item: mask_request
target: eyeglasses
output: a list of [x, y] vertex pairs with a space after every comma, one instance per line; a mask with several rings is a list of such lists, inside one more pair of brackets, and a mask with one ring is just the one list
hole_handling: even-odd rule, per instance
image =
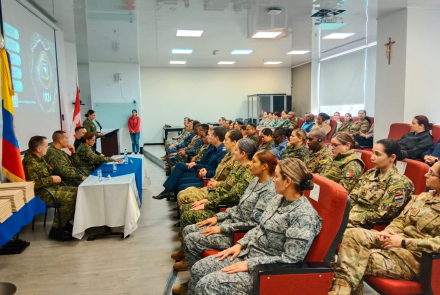
[[427, 175], [431, 177], [432, 175], [432, 177], [436, 177], [440, 178], [440, 176], [434, 174], [430, 168], [427, 174]]
[[334, 148], [335, 149], [344, 144], [339, 144], [331, 143], [331, 148]]

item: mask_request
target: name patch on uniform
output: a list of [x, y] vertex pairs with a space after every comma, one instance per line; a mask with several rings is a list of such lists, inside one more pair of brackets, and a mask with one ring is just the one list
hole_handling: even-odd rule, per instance
[[352, 178], [353, 176], [353, 172], [344, 172], [343, 175], [344, 178]]
[[439, 204], [435, 204], [431, 206], [432, 209], [438, 212], [440, 212], [440, 205]]
[[396, 202], [403, 201], [404, 200], [403, 195], [404, 194], [398, 194], [400, 195], [395, 195], [395, 197], [394, 197]]
[[414, 217], [417, 216], [417, 215], [420, 211], [420, 209], [416, 208], [412, 210], [410, 214], [410, 215]]

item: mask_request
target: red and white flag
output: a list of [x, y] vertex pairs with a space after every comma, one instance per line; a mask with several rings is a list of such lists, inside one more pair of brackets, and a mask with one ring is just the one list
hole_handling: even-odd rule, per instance
[[70, 133], [74, 135], [75, 138], [75, 128], [81, 126], [81, 121], [80, 102], [80, 94], [78, 85], [77, 84], [77, 88], [76, 97], [75, 106], [73, 114], [72, 127], [72, 133]]

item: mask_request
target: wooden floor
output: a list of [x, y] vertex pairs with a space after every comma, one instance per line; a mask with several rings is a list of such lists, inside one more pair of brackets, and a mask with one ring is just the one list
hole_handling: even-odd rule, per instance
[[[141, 295], [154, 295], [163, 294], [172, 271], [173, 262], [169, 255], [174, 251], [178, 250], [180, 246], [177, 236], [177, 229], [171, 226], [176, 222], [170, 217], [176, 213], [171, 208], [176, 204], [162, 200], [155, 200], [150, 197], [159, 193], [163, 190], [162, 185], [166, 178], [164, 170], [151, 162], [147, 161], [152, 184], [148, 189], [143, 191], [143, 203], [139, 223], [139, 227], [128, 239], [124, 240], [116, 237], [103, 239], [90, 242], [84, 238], [80, 241], [62, 242], [51, 241], [47, 237], [52, 222], [49, 216], [45, 231], [43, 227], [43, 215], [38, 216], [33, 233], [30, 225], [24, 227], [19, 237], [32, 243], [21, 255], [0, 256], [0, 281], [14, 283], [17, 287], [17, 295], [118, 295], [126, 294]], [[190, 272], [178, 273], [175, 284], [187, 281]], [[102, 227], [87, 230], [86, 236], [101, 231]], [[364, 294], [371, 295], [376, 293], [366, 286]]]

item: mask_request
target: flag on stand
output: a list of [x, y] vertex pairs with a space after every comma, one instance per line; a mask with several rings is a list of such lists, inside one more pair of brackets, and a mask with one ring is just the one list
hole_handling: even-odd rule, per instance
[[25, 182], [25, 175], [22, 163], [20, 151], [14, 128], [14, 111], [12, 97], [14, 95], [14, 91], [11, 72], [11, 64], [9, 55], [5, 49], [0, 49], [1, 67], [1, 85], [2, 107], [3, 122], [2, 145], [2, 174], [11, 182]]
[[72, 126], [72, 130], [71, 135], [72, 133], [75, 138], [75, 128], [81, 126], [81, 122], [80, 103], [80, 93], [78, 85], [77, 86], [77, 90], [76, 95], [75, 106], [73, 114]]

